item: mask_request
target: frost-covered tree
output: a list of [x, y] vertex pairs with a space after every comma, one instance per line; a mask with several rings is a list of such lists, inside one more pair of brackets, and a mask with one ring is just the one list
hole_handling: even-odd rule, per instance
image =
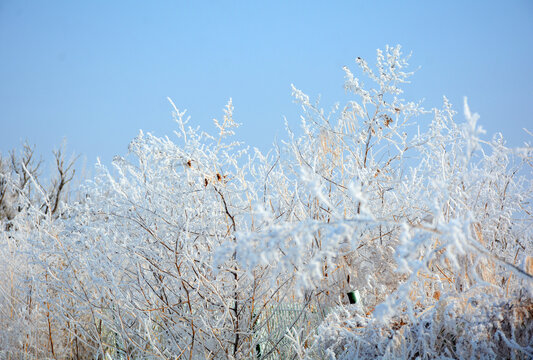
[[46, 285], [49, 274], [43, 273], [44, 268], [29, 260], [40, 256], [40, 252], [34, 245], [33, 234], [53, 231], [53, 223], [59, 221], [64, 212], [70, 191], [69, 187], [74, 175], [75, 157], [66, 162], [63, 149], [55, 151], [53, 173], [46, 179], [41, 172], [42, 161], [36, 158], [35, 148], [25, 144], [19, 154], [14, 150], [7, 156], [0, 156], [0, 274], [0, 323], [2, 327], [0, 334], [0, 358], [22, 358], [27, 355], [39, 357], [56, 354], [53, 341], [52, 332], [53, 319], [50, 313], [50, 303], [54, 301]]
[[5, 157], [0, 154], [0, 220], [8, 222], [30, 205], [39, 207], [44, 214], [49, 213], [56, 215], [62, 204], [69, 194], [68, 187], [75, 174], [74, 166], [77, 158], [72, 158], [67, 161], [64, 155], [64, 149], [54, 150], [54, 169], [48, 185], [43, 183], [40, 169], [43, 162], [42, 159], [36, 160], [35, 148], [25, 143], [19, 155], [14, 149]]

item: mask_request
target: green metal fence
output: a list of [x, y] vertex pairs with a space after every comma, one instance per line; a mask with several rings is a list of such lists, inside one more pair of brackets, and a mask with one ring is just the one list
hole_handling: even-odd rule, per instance
[[[312, 332], [316, 330], [320, 324], [330, 312], [332, 308], [318, 308], [312, 305], [299, 303], [282, 303], [271, 306], [262, 311], [254, 326], [254, 342], [257, 344], [255, 348], [257, 359], [264, 360], [292, 359], [295, 355], [290, 342], [286, 335], [295, 328], [300, 334], [301, 338], [304, 338]], [[347, 293], [350, 304], [357, 304], [362, 305], [361, 294], [356, 290]]]
[[266, 309], [262, 311], [257, 320], [254, 329], [254, 341], [257, 345], [255, 347], [257, 359], [266, 360], [291, 359], [294, 355], [290, 342], [285, 336], [293, 329], [301, 331], [306, 335], [315, 330], [327, 315], [328, 311], [323, 309], [318, 309], [311, 307], [296, 303], [283, 303]]

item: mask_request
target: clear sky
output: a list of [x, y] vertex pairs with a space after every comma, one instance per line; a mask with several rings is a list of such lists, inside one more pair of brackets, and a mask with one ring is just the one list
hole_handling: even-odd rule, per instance
[[141, 130], [171, 136], [174, 128], [167, 96], [171, 97], [180, 109], [188, 109], [192, 124], [214, 133], [212, 118], [221, 118], [223, 108], [229, 98], [233, 98], [236, 121], [243, 123], [237, 138], [266, 151], [275, 138], [285, 137], [283, 115], [296, 127], [300, 108], [292, 102], [290, 84], [294, 84], [313, 98], [320, 94], [325, 109], [343, 96], [343, 65], [356, 70], [354, 59], [360, 55], [373, 65], [376, 48], [399, 44], [413, 55], [410, 62], [415, 70], [419, 67], [404, 97], [413, 100], [425, 98], [424, 107], [440, 106], [443, 94], [451, 100], [462, 119], [462, 96], [468, 96], [471, 109], [481, 115], [480, 123], [490, 135], [501, 130], [511, 146], [532, 140], [521, 128], [533, 129], [533, 1], [272, 1], [48, 1], [0, 0], [0, 152], [19, 147], [24, 139], [36, 145], [39, 153], [48, 154], [66, 138], [68, 150], [85, 156], [90, 167], [99, 155], [106, 164], [117, 154], [126, 154], [128, 142]]

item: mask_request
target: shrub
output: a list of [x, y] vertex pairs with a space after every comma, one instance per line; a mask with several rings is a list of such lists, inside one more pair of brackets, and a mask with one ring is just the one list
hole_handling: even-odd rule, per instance
[[[346, 67], [345, 90], [354, 98], [327, 113], [294, 86], [293, 95], [302, 108], [302, 127], [298, 134], [288, 129], [288, 139], [265, 154], [230, 140], [236, 125], [231, 101], [227, 104], [216, 138], [186, 125], [185, 113], [174, 108], [177, 141], [142, 133], [131, 142], [128, 155], [114, 159], [112, 170], [97, 163], [98, 174], [83, 186], [84, 201], [65, 205], [61, 217], [44, 216], [41, 208], [33, 207], [16, 221], [32, 224], [2, 238], [16, 237], [15, 252], [28, 260], [29, 289], [42, 315], [33, 333], [58, 345], [52, 353], [54, 357], [137, 358], [348, 358], [360, 357], [419, 358], [484, 356], [490, 358], [507, 354], [524, 358], [532, 355], [530, 327], [532, 276], [521, 265], [532, 252], [531, 233], [531, 146], [509, 150], [499, 134], [487, 142], [465, 100], [465, 124], [456, 124], [452, 107], [445, 98], [441, 109], [424, 110], [420, 104], [403, 100], [401, 86], [409, 80], [408, 64], [399, 46], [378, 51], [375, 71], [361, 58], [356, 59], [363, 73], [375, 85], [369, 89]], [[289, 306], [299, 311], [288, 328], [280, 329], [273, 317]], [[358, 289], [363, 297], [363, 304], [346, 308], [346, 291]], [[315, 320], [330, 315], [317, 329]], [[38, 357], [39, 351], [24, 351]]]

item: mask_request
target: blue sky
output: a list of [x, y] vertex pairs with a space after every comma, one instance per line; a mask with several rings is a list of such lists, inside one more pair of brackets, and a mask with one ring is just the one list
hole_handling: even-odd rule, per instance
[[299, 108], [291, 99], [291, 83], [312, 97], [322, 94], [322, 104], [326, 109], [344, 96], [342, 66], [347, 65], [355, 71], [355, 58], [361, 56], [373, 64], [376, 48], [398, 44], [413, 55], [410, 62], [414, 69], [419, 68], [406, 89], [405, 97], [412, 100], [425, 99], [424, 107], [440, 106], [444, 94], [452, 101], [462, 121], [462, 96], [468, 96], [471, 109], [481, 115], [481, 124], [490, 135], [501, 130], [511, 146], [517, 146], [530, 139], [521, 128], [533, 129], [533, 1], [527, 1], [146, 1], [46, 1], [0, 0], [0, 151], [4, 153], [26, 141], [37, 146], [38, 152], [47, 155], [66, 138], [68, 151], [85, 156], [90, 167], [99, 155], [106, 164], [116, 154], [126, 154], [128, 142], [142, 129], [160, 135], [171, 135], [174, 129], [168, 95], [180, 109], [188, 109], [192, 124], [214, 133], [212, 118], [221, 118], [223, 108], [229, 98], [233, 98], [236, 121], [242, 123], [236, 138], [267, 151], [275, 137], [284, 138], [284, 115], [294, 128], [298, 124]]

